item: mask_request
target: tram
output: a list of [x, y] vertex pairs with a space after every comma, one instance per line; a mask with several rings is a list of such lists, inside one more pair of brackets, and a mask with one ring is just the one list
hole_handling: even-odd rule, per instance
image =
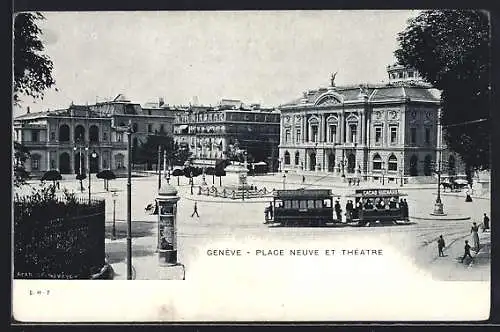
[[397, 189], [357, 189], [354, 194], [349, 196], [354, 199], [353, 210], [347, 212], [347, 222], [351, 222], [361, 226], [367, 226], [381, 224], [399, 224], [408, 222], [408, 209], [405, 197], [407, 194], [399, 192]]
[[328, 223], [333, 223], [333, 201], [334, 197], [331, 190], [327, 189], [301, 189], [292, 190], [278, 190], [274, 192], [272, 201], [268, 207], [266, 207], [265, 212], [266, 223], [278, 224], [282, 226], [324, 226]]

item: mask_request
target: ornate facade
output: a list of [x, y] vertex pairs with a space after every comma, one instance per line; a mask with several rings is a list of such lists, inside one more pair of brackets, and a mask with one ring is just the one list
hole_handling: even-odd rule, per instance
[[30, 157], [25, 166], [27, 171], [36, 176], [50, 170], [58, 170], [62, 174], [75, 174], [86, 171], [90, 165], [92, 173], [105, 169], [109, 169], [118, 174], [125, 173], [128, 163], [127, 136], [123, 131], [129, 120], [137, 133], [133, 135], [135, 142], [149, 133], [171, 135], [172, 131], [173, 114], [169, 109], [153, 108], [143, 108], [138, 104], [132, 103], [120, 94], [115, 100], [93, 105], [72, 105], [67, 109], [24, 114], [14, 119], [14, 140], [26, 146], [30, 151]]
[[180, 144], [187, 145], [193, 154], [194, 162], [205, 166], [215, 165], [215, 159], [227, 159], [230, 151], [236, 147], [246, 150], [250, 159], [256, 162], [264, 161], [270, 165], [277, 164], [278, 154], [280, 116], [278, 111], [271, 109], [264, 109], [256, 105], [245, 106], [241, 102], [232, 100], [227, 102], [223, 100], [220, 105], [213, 107], [193, 106], [185, 109], [183, 113], [177, 114], [174, 124], [174, 141]]
[[[378, 180], [382, 178], [396, 182], [408, 177], [431, 176], [435, 167], [438, 137], [438, 115], [440, 107], [440, 100], [436, 90], [422, 82], [416, 81], [418, 74], [408, 75], [401, 66], [388, 66], [390, 81], [386, 84], [336, 87], [332, 79], [331, 87], [307, 91], [301, 98], [281, 106], [281, 133], [279, 151], [281, 168], [288, 171], [297, 170], [306, 172], [329, 173], [339, 176], [354, 177]], [[456, 170], [458, 162], [451, 156], [452, 165], [446, 166]]]

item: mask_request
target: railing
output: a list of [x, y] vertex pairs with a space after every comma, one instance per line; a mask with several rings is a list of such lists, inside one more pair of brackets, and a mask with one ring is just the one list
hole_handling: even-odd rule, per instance
[[273, 192], [264, 187], [260, 189], [253, 189], [235, 190], [225, 188], [221, 189], [214, 186], [209, 187], [205, 187], [199, 186], [198, 189], [198, 195], [201, 195], [234, 199], [254, 198], [269, 197], [271, 196]]

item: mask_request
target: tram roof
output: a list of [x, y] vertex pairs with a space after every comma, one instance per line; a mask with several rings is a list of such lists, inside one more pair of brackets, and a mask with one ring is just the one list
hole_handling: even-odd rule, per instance
[[301, 189], [289, 190], [278, 190], [274, 192], [274, 197], [280, 199], [319, 199], [328, 198], [332, 197], [332, 191], [329, 189], [309, 189], [299, 188]]

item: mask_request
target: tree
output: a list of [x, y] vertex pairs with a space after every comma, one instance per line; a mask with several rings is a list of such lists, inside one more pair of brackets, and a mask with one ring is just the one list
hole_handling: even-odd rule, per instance
[[45, 19], [43, 15], [38, 13], [20, 13], [15, 16], [14, 21], [14, 93], [13, 97], [15, 105], [21, 102], [20, 95], [30, 96], [36, 99], [43, 99], [44, 91], [55, 84], [54, 78], [52, 77], [53, 63], [47, 55], [43, 54], [44, 46], [39, 37], [42, 32], [40, 28], [36, 25], [36, 20], [40, 20]]
[[14, 156], [13, 160], [14, 164], [14, 185], [19, 186], [26, 183], [24, 182], [29, 179], [29, 173], [25, 169], [25, 165], [26, 160], [30, 157], [29, 149], [20, 143], [14, 141]]
[[187, 144], [178, 144], [176, 141], [174, 144], [173, 158], [172, 161], [174, 165], [180, 166], [184, 166], [185, 162], [191, 158], [192, 153], [189, 149], [189, 148]]
[[110, 170], [103, 170], [96, 175], [98, 179], [103, 179], [104, 183], [104, 189], [107, 191], [109, 191], [109, 180], [111, 180], [116, 179], [116, 175]]
[[[162, 154], [165, 150], [167, 154], [167, 160], [171, 160], [173, 151], [174, 145], [172, 137], [163, 135], [148, 135], [145, 141], [137, 146], [135, 156], [134, 163], [146, 163], [149, 170], [152, 168], [152, 164], [158, 162], [158, 146], [162, 146]], [[163, 161], [161, 159], [161, 164]]]
[[489, 113], [490, 83], [490, 55], [489, 18], [486, 12], [478, 10], [427, 10], [410, 20], [406, 29], [398, 34], [399, 49], [394, 52], [399, 63], [416, 68], [425, 80], [441, 91], [442, 113], [441, 121], [444, 128], [444, 138], [449, 148], [459, 154], [468, 167], [476, 169], [488, 169], [490, 156], [490, 117]]

